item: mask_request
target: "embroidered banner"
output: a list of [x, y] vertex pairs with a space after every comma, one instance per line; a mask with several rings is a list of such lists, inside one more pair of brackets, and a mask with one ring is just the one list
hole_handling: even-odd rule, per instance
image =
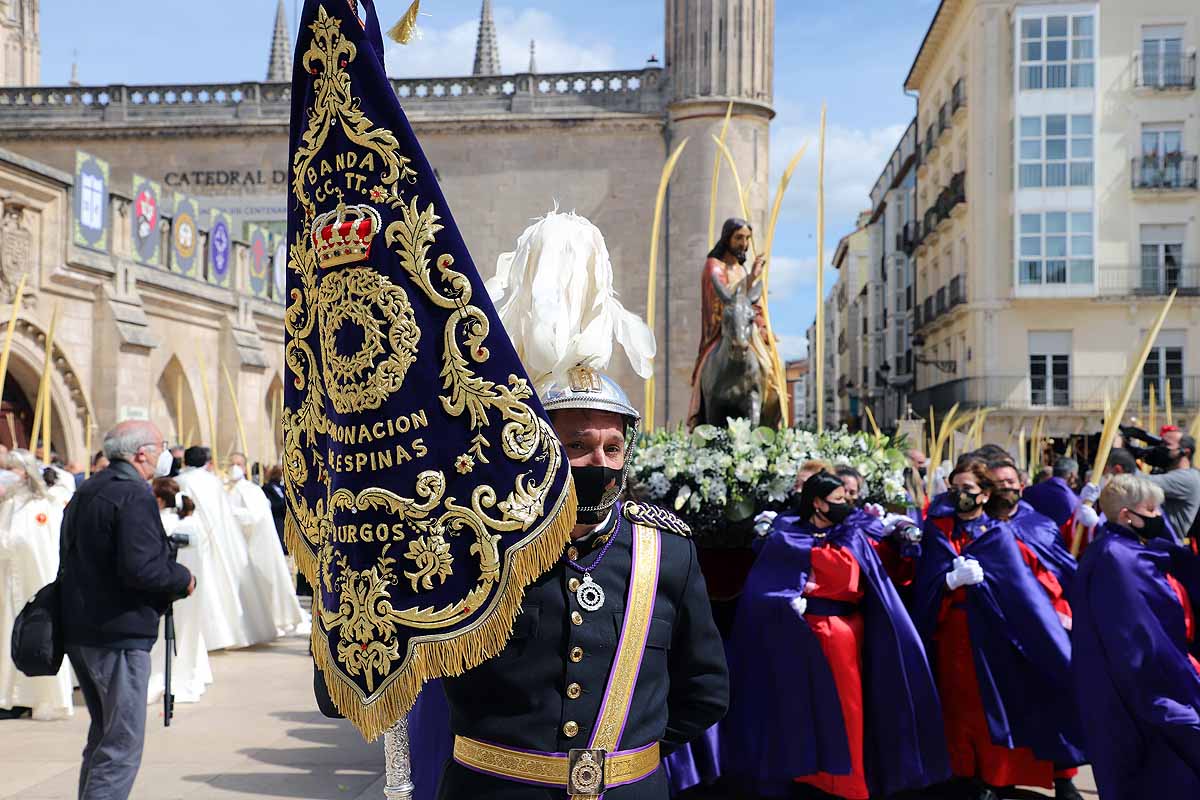
[[224, 287], [229, 287], [230, 267], [232, 253], [231, 218], [228, 213], [218, 210], [212, 210], [208, 242], [208, 282]]
[[109, 192], [110, 168], [107, 161], [77, 150], [76, 155], [75, 186], [73, 200], [73, 240], [76, 245], [103, 252], [108, 251], [109, 215]]
[[384, 72], [383, 41], [372, 1], [361, 0], [365, 24], [346, 0], [305, 0], [293, 77], [286, 312], [284, 443], [289, 546], [316, 591], [312, 646], [334, 702], [367, 738], [377, 736], [408, 710], [425, 679], [459, 674], [502, 650], [527, 584], [558, 560], [575, 520], [575, 498], [562, 448], [500, 323], [433, 174]]
[[161, 235], [159, 231], [162, 191], [161, 186], [156, 182], [134, 173], [133, 180], [133, 200], [131, 217], [133, 253], [135, 261], [147, 266], [161, 266]]
[[197, 256], [199, 249], [199, 237], [197, 225], [198, 209], [195, 201], [188, 196], [176, 192], [174, 198], [175, 202], [171, 228], [172, 256], [172, 269], [187, 277], [198, 277], [198, 267], [200, 260]]
[[270, 283], [270, 269], [269, 234], [264, 228], [250, 223], [247, 227], [247, 240], [249, 244], [249, 289], [252, 294], [259, 297], [265, 297], [269, 295]]

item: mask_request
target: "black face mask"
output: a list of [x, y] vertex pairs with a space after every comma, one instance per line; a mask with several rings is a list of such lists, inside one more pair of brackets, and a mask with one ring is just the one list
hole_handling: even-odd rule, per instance
[[[624, 470], [601, 466], [572, 466], [571, 471], [575, 485], [578, 503], [577, 522], [581, 524], [595, 524], [603, 521], [623, 488]], [[590, 508], [597, 510], [583, 510]]]
[[1019, 499], [1019, 491], [1015, 489], [1000, 489], [993, 491], [985, 508], [989, 513], [998, 513], [1007, 515], [1018, 505]]
[[827, 501], [828, 508], [824, 511], [820, 512], [825, 518], [835, 525], [842, 523], [854, 510], [854, 506], [847, 502], [837, 503]]
[[958, 513], [972, 513], [978, 506], [977, 499], [981, 493], [972, 493], [966, 492], [956, 489], [951, 489], [948, 493], [948, 498]]
[[1143, 524], [1141, 528], [1131, 528], [1141, 537], [1147, 540], [1165, 537], [1166, 531], [1165, 519], [1162, 515], [1156, 516], [1146, 516], [1131, 510], [1130, 513], [1139, 518]]

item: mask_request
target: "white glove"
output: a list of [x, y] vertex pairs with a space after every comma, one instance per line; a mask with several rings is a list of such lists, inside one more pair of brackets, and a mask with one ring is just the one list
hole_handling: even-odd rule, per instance
[[984, 579], [984, 573], [977, 560], [960, 557], [954, 559], [952, 570], [946, 574], [946, 584], [952, 591], [964, 586], [972, 586], [982, 583]]
[[798, 615], [802, 616], [805, 614], [807, 606], [807, 600], [803, 595], [799, 595], [790, 602], [791, 607], [795, 610]]
[[1081, 504], [1076, 511], [1075, 521], [1088, 529], [1094, 528], [1099, 522], [1099, 515], [1092, 506]]
[[901, 514], [888, 514], [882, 519], [885, 536], [894, 536], [908, 542], [919, 543], [922, 538], [922, 531], [908, 516]]
[[880, 505], [875, 503], [867, 503], [862, 507], [862, 511], [869, 515], [881, 519], [888, 517], [886, 510]]
[[757, 536], [766, 536], [771, 530], [774, 522], [777, 516], [777, 512], [768, 510], [760, 513], [754, 518], [754, 529]]
[[1080, 498], [1083, 503], [1090, 504], [1094, 504], [1098, 499], [1100, 495], [1100, 487], [1093, 483], [1087, 483], [1082, 489], [1080, 493]]

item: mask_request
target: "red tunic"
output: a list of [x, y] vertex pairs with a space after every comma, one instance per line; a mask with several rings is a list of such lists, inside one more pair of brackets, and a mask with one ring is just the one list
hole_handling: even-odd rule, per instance
[[[1168, 573], [1165, 577], [1168, 583], [1178, 598], [1183, 608], [1185, 621], [1186, 640], [1189, 645], [1195, 642], [1195, 619], [1193, 607], [1188, 593], [1181, 583]], [[1188, 657], [1195, 671], [1200, 674], [1200, 662], [1189, 652]]]
[[[947, 593], [943, 600], [935, 636], [936, 656], [936, 681], [942, 702], [946, 736], [952, 771], [955, 776], [980, 779], [992, 786], [1028, 785], [1051, 787], [1055, 776], [1053, 762], [1038, 759], [1030, 748], [1011, 748], [993, 743], [983, 707], [973, 655], [966, 606], [966, 587]], [[957, 531], [947, 538], [956, 552], [961, 553], [970, 540], [966, 531]]]
[[[799, 777], [795, 780], [848, 800], [867, 800], [869, 793], [867, 788], [864, 763], [864, 712], [861, 670], [861, 650], [864, 632], [864, 621], [860, 611], [845, 616], [823, 616], [806, 614], [805, 618], [816, 637], [831, 668], [839, 696], [850, 753], [851, 771], [847, 776], [824, 773]], [[860, 566], [851, 552], [837, 546], [814, 546], [811, 553], [812, 571], [810, 580], [817, 585], [806, 596], [858, 604], [862, 598]]]
[[892, 583], [898, 588], [910, 586], [915, 578], [916, 570], [916, 560], [902, 555], [899, 547], [893, 539], [886, 538], [877, 540], [872, 538], [871, 543], [876, 554], [880, 559]]

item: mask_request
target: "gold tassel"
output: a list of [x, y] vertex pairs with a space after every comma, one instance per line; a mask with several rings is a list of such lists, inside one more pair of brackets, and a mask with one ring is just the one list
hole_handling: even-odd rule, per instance
[[417, 24], [417, 17], [419, 13], [420, 0], [415, 0], [408, 10], [392, 28], [388, 31], [387, 36], [395, 42], [402, 45], [407, 45], [418, 35]]

